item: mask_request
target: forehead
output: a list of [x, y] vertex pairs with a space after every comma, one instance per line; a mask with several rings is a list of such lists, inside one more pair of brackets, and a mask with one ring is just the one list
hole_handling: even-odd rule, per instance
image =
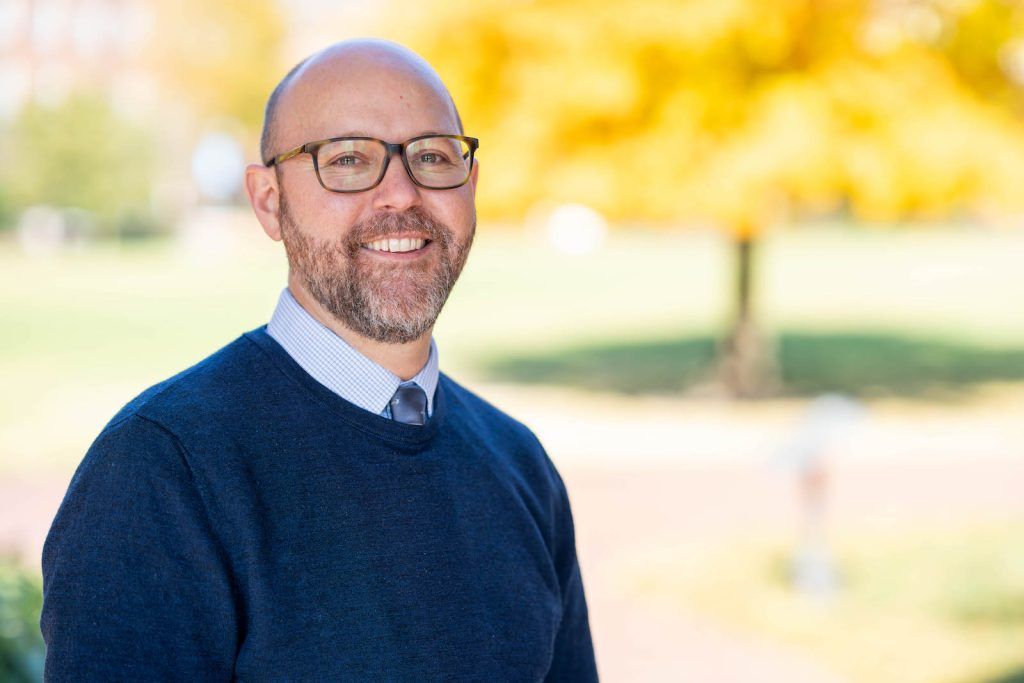
[[308, 141], [344, 135], [368, 135], [395, 143], [428, 132], [458, 133], [454, 109], [445, 89], [436, 75], [419, 66], [379, 57], [375, 59], [357, 58], [337, 59], [315, 64], [299, 74], [283, 96], [278, 119], [282, 148], [287, 149]]

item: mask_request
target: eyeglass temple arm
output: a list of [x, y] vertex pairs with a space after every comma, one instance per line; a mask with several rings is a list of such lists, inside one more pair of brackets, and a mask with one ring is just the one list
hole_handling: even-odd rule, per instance
[[306, 145], [304, 144], [270, 159], [264, 163], [266, 167], [272, 167], [273, 165], [281, 163], [306, 151]]

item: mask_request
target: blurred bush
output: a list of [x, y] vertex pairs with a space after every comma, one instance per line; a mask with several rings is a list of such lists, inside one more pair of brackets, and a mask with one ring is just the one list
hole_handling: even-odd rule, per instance
[[0, 182], [0, 234], [13, 228], [14, 224], [14, 210], [11, 205], [6, 186]]
[[19, 683], [23, 681], [37, 681], [42, 679], [45, 648], [39, 628], [39, 620], [42, 603], [41, 581], [37, 576], [29, 575], [14, 559], [0, 557], [0, 681]]
[[14, 215], [30, 207], [44, 206], [63, 211], [78, 210], [77, 229], [105, 236], [152, 231], [156, 224], [150, 203], [154, 167], [163, 154], [150, 131], [119, 116], [104, 96], [91, 93], [77, 93], [55, 106], [31, 101], [12, 123], [6, 135], [5, 163], [0, 171], [0, 184], [4, 189], [0, 199], [0, 220], [6, 212], [8, 225], [14, 221]]

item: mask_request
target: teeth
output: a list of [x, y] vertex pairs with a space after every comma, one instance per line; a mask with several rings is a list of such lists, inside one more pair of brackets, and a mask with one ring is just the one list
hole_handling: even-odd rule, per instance
[[406, 252], [416, 250], [422, 248], [426, 243], [426, 239], [414, 238], [403, 238], [399, 239], [382, 239], [371, 242], [364, 245], [372, 250], [395, 252]]

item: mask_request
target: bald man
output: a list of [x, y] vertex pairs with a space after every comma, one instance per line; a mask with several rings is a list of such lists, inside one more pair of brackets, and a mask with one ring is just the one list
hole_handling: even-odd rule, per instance
[[597, 676], [568, 495], [562, 479], [533, 432], [440, 372], [432, 327], [466, 261], [475, 232], [476, 139], [465, 135], [452, 99], [434, 70], [417, 55], [390, 42], [359, 40], [336, 44], [303, 61], [282, 80], [267, 103], [260, 163], [247, 167], [245, 186], [257, 219], [269, 238], [284, 243], [289, 275], [269, 322], [131, 400], [101, 431], [77, 469], [42, 551], [44, 600], [40, 626], [47, 645], [45, 679], [56, 681], [596, 681]]

